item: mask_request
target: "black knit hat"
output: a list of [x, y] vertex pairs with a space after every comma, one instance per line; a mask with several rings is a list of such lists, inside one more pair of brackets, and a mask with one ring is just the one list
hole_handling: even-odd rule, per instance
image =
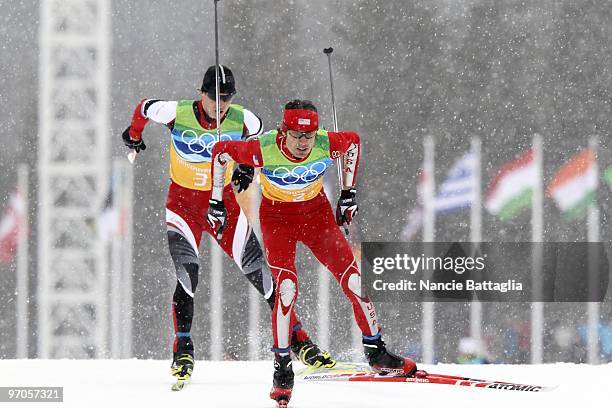
[[[232, 95], [236, 93], [234, 76], [231, 70], [227, 66], [221, 65], [219, 67], [219, 74], [220, 94], [228, 94]], [[215, 92], [215, 80], [216, 82], [215, 73], [215, 66], [210, 66], [207, 70], [204, 76], [201, 88], [201, 92]]]

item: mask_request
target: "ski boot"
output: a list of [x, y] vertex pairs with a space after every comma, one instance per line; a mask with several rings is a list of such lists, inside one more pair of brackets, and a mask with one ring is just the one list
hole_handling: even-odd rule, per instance
[[294, 332], [292, 339], [291, 349], [298, 359], [307, 366], [315, 368], [331, 368], [336, 365], [336, 361], [332, 359], [330, 354], [326, 351], [321, 350], [311, 339], [307, 338], [302, 341], [298, 341]]
[[275, 355], [274, 367], [273, 386], [269, 397], [278, 403], [278, 408], [286, 408], [291, 397], [293, 385], [294, 385], [294, 375], [292, 367], [291, 357], [289, 355], [283, 356]]
[[176, 379], [176, 383], [172, 385], [172, 390], [177, 391], [181, 390], [190, 379], [194, 368], [194, 355], [193, 344], [190, 337], [178, 337], [175, 341], [175, 350], [173, 354], [173, 361], [171, 367], [171, 373]]
[[381, 375], [401, 376], [412, 377], [416, 373], [417, 369], [416, 363], [412, 359], [398, 356], [390, 352], [386, 349], [385, 344], [379, 335], [376, 339], [363, 339], [364, 351], [370, 365], [374, 371]]

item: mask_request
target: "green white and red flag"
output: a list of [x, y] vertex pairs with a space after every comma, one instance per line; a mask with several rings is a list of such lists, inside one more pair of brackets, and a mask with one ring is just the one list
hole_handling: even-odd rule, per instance
[[573, 157], [558, 170], [546, 188], [546, 192], [547, 196], [553, 198], [564, 216], [571, 219], [579, 218], [585, 215], [587, 210], [594, 201], [598, 183], [598, 176], [597, 165], [594, 151], [591, 149], [584, 149]]
[[532, 148], [527, 151], [522, 153], [515, 159], [505, 164], [497, 173], [489, 185], [486, 193], [485, 202], [485, 207], [489, 213], [497, 216], [502, 220], [508, 220], [519, 214], [524, 208], [531, 208], [534, 189], [537, 185], [538, 172], [534, 158], [534, 150]]

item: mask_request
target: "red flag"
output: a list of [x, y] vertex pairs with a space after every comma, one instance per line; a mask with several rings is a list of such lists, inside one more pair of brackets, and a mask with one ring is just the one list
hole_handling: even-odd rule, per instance
[[25, 203], [22, 194], [17, 190], [11, 194], [8, 207], [6, 208], [0, 221], [0, 263], [9, 263], [15, 255], [20, 228], [25, 228]]
[[[125, 193], [121, 194], [117, 194], [117, 189], [125, 189], [126, 185], [115, 185], [112, 179], [111, 184], [97, 221], [98, 233], [99, 238], [105, 242], [109, 242], [115, 238], [126, 234], [128, 227], [128, 205], [125, 201]], [[124, 197], [123, 201], [118, 197]]]

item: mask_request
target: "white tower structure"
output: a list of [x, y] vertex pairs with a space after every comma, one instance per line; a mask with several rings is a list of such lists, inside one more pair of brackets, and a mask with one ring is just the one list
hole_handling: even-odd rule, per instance
[[108, 188], [109, 93], [110, 15], [110, 0], [40, 0], [39, 117], [39, 145], [38, 190], [39, 208], [38, 231], [38, 358], [98, 358], [107, 356], [108, 308], [108, 279], [104, 244], [97, 230], [97, 219]]

